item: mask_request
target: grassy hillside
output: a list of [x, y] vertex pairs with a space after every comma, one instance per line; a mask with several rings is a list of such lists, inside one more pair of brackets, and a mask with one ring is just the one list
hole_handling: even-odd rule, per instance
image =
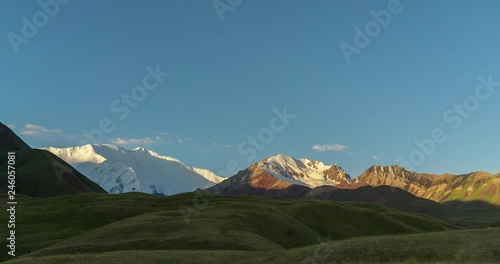
[[500, 206], [490, 204], [480, 201], [450, 201], [443, 203], [439, 203], [429, 200], [417, 197], [410, 193], [398, 188], [386, 186], [380, 186], [374, 187], [367, 186], [352, 190], [344, 189], [340, 189], [333, 191], [323, 191], [323, 189], [328, 189], [332, 187], [320, 187], [311, 192], [311, 197], [318, 199], [332, 199], [336, 201], [371, 202], [404, 211], [429, 215], [438, 218], [455, 225], [466, 227], [480, 227], [485, 225], [500, 218]]
[[65, 253], [40, 257], [28, 256], [9, 261], [8, 264], [23, 264], [34, 263], [43, 264], [62, 263], [80, 264], [89, 263], [97, 264], [114, 263], [130, 264], [161, 263], [183, 263], [228, 264], [239, 263], [243, 264], [258, 263], [291, 264], [352, 263], [456, 263], [500, 263], [500, 257], [500, 228], [486, 229], [451, 231], [406, 235], [400, 235], [357, 238], [339, 241], [329, 241], [317, 245], [285, 250], [259, 251], [201, 250], [149, 250], [117, 251], [93, 254], [71, 254]]
[[451, 193], [440, 201], [449, 201], [456, 200], [467, 201], [478, 200], [486, 202], [491, 204], [500, 205], [500, 177], [498, 177], [498, 174], [494, 176], [489, 173], [480, 171], [471, 174], [472, 179], [467, 182], [461, 187], [454, 189]]
[[[237, 197], [209, 196], [205, 205], [202, 199], [197, 199], [198, 208], [193, 205], [194, 192], [161, 198], [150, 195], [135, 193], [115, 195], [88, 193], [74, 195], [45, 198], [18, 197], [17, 220], [17, 248], [20, 255], [28, 254], [32, 257], [38, 257], [65, 254], [97, 254], [107, 252], [130, 250], [231, 250], [265, 252], [276, 251], [313, 245], [327, 237], [333, 240], [339, 240], [357, 237], [416, 233], [452, 230], [456, 227], [431, 217], [402, 212], [372, 204], [342, 203], [331, 201], [305, 200], [271, 200], [259, 197]], [[179, 205], [183, 205], [183, 209], [193, 213], [186, 222], [185, 216], [179, 209]], [[6, 214], [0, 214], [0, 222], [7, 222]], [[2, 253], [0, 260], [5, 260], [7, 255]]]
[[15, 152], [15, 160], [14, 169], [16, 177], [15, 180], [15, 186], [16, 194], [22, 194], [37, 197], [47, 197], [85, 192], [91, 192], [106, 193], [102, 188], [77, 171], [64, 161], [51, 153], [47, 151], [43, 150], [32, 149], [8, 127], [0, 122], [0, 169], [0, 193], [6, 193], [9, 189], [7, 166], [8, 164], [8, 152]]
[[[16, 193], [37, 197], [47, 197], [84, 192], [97, 192], [106, 193], [103, 189], [61, 159], [49, 152], [44, 150], [29, 150], [16, 151], [15, 167], [16, 173]], [[7, 170], [0, 170], [0, 188], [4, 193], [7, 189], [8, 184], [7, 177]], [[7, 168], [7, 154], [0, 156], [0, 168]]]
[[0, 153], [4, 154], [5, 153], [9, 151], [16, 151], [28, 150], [32, 149], [7, 126], [0, 122]]

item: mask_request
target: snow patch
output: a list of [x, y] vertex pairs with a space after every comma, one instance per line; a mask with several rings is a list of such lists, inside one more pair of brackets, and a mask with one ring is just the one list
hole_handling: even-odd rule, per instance
[[[274, 177], [278, 179], [284, 180], [292, 184], [307, 186], [312, 188], [325, 185], [335, 186], [341, 183], [342, 180], [349, 176], [342, 170], [342, 168], [336, 165], [326, 165], [320, 161], [310, 160], [305, 158], [297, 159], [282, 154], [278, 154], [267, 159], [261, 162], [261, 165], [263, 169]], [[327, 171], [330, 170], [335, 174], [333, 179], [327, 177]]]

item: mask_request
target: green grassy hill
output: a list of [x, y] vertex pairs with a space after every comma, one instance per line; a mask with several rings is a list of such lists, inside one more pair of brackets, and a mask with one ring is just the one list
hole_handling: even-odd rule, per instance
[[[272, 200], [259, 197], [237, 197], [211, 196], [206, 200], [208, 204], [197, 209], [193, 204], [194, 193], [187, 193], [163, 198], [137, 193], [114, 195], [91, 193], [44, 198], [19, 197], [17, 212], [18, 254], [38, 257], [65, 254], [96, 254], [115, 251], [132, 250], [232, 250], [262, 252], [277, 251], [313, 245], [327, 237], [333, 240], [341, 240], [357, 237], [420, 233], [424, 232], [454, 230], [458, 228], [431, 217], [403, 212], [372, 204], [342, 203], [331, 201], [307, 200]], [[189, 218], [189, 224], [179, 208], [181, 204], [193, 213]], [[1, 214], [0, 222], [6, 222], [6, 214]], [[0, 260], [6, 260], [7, 254], [1, 254]]]
[[[16, 193], [37, 197], [47, 197], [85, 192], [98, 192], [105, 193], [105, 191], [98, 185], [90, 180], [61, 159], [49, 152], [44, 150], [30, 150], [16, 151], [16, 175], [20, 175], [16, 179]], [[0, 172], [0, 190], [5, 192], [8, 186], [6, 169]], [[0, 168], [7, 168], [7, 156], [0, 158]]]
[[380, 186], [374, 187], [366, 186], [355, 189], [339, 189], [332, 191], [327, 191], [333, 187], [319, 187], [310, 193], [310, 197], [317, 199], [331, 199], [337, 201], [367, 202], [380, 204], [392, 208], [403, 211], [428, 215], [441, 219], [451, 224], [466, 227], [480, 227], [500, 218], [500, 206], [491, 204], [481, 201], [450, 201], [443, 203], [438, 203], [431, 200], [420, 198], [399, 188], [386, 186]]
[[99, 186], [90, 180], [61, 159], [47, 151], [43, 150], [32, 149], [9, 128], [0, 122], [0, 168], [5, 168], [0, 171], [0, 193], [4, 193], [8, 191], [7, 167], [8, 163], [7, 152], [15, 152], [15, 166], [16, 182], [15, 186], [16, 194], [22, 194], [37, 197], [47, 197], [85, 192], [92, 192], [107, 193]]
[[117, 251], [93, 254], [69, 254], [51, 255], [39, 257], [29, 256], [5, 262], [11, 264], [26, 264], [30, 263], [45, 264], [82, 264], [91, 263], [96, 264], [119, 263], [123, 264], [178, 263], [228, 264], [259, 264], [263, 263], [284, 264], [320, 264], [343, 263], [404, 263], [408, 264], [419, 263], [437, 263], [441, 264], [450, 263], [476, 263], [480, 264], [491, 263], [500, 263], [500, 228], [485, 230], [486, 229], [437, 232], [419, 234], [356, 238], [339, 241], [328, 241], [317, 245], [285, 250], [260, 251], [216, 250], [149, 250]]

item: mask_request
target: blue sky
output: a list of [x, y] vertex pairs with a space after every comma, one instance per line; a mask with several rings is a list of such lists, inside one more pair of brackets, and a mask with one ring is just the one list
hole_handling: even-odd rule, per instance
[[[243, 168], [268, 156], [280, 153], [338, 164], [354, 177], [372, 165], [400, 164], [405, 158], [416, 171], [438, 173], [465, 173], [477, 170], [500, 172], [500, 95], [498, 86], [482, 87], [480, 100], [475, 93], [482, 77], [493, 82], [500, 82], [500, 38], [498, 33], [500, 1], [402, 1], [398, 3], [389, 1], [244, 1], [234, 7], [224, 0], [217, 5], [228, 9], [220, 19], [212, 1], [106, 1], [87, 0], [49, 6], [53, 16], [39, 14], [45, 10], [35, 1], [3, 1], [0, 5], [0, 84], [2, 88], [0, 122], [14, 125], [14, 130], [33, 147], [55, 146], [60, 147], [74, 146], [86, 139], [82, 132], [99, 128], [99, 121], [106, 119], [114, 129], [103, 137], [102, 143], [118, 143], [130, 149], [139, 146], [181, 159], [186, 163], [220, 172], [235, 164]], [[341, 42], [355, 47], [356, 26], [366, 35], [366, 25], [376, 21], [370, 11], [378, 13], [396, 4], [398, 12], [391, 15], [391, 20], [370, 38], [370, 43], [349, 56], [350, 64], [340, 47]], [[259, 138], [275, 115], [273, 109], [283, 110], [284, 106], [295, 117], [267, 143], [254, 148], [256, 157], [244, 153], [250, 153], [249, 136]], [[123, 95], [130, 95], [149, 73], [145, 68], [158, 66], [160, 71], [169, 73], [154, 90], [148, 90], [134, 108], [121, 101]], [[23, 17], [32, 22], [34, 17], [40, 19], [35, 36], [23, 35]], [[441, 144], [431, 137], [437, 128], [447, 135], [438, 137]], [[466, 103], [469, 107], [459, 114], [453, 105]], [[13, 35], [25, 39], [13, 46]], [[415, 140], [429, 143], [421, 150]], [[110, 108], [116, 99], [115, 112]]]

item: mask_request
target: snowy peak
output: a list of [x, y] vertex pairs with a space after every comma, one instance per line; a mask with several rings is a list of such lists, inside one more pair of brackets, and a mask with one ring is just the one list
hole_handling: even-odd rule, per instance
[[168, 156], [163, 156], [155, 152], [142, 148], [137, 148], [132, 150], [112, 145], [105, 144], [99, 145], [87, 145], [65, 148], [44, 148], [72, 165], [83, 174], [106, 190], [111, 193], [119, 193], [136, 191], [141, 192], [163, 195], [167, 195], [184, 192], [192, 191], [198, 188], [205, 188], [211, 186], [224, 180], [225, 179], [208, 170], [193, 167], [185, 164], [179, 160]]
[[43, 148], [43, 149], [53, 153], [60, 158], [71, 164], [74, 163], [90, 162], [95, 163], [101, 163], [107, 160], [104, 157], [98, 154], [95, 150], [93, 145], [87, 144], [87, 145], [71, 147], [72, 148], [55, 148], [51, 147], [47, 148]]
[[259, 164], [262, 169], [276, 178], [293, 184], [314, 187], [325, 185], [331, 185], [335, 186], [346, 182], [351, 178], [339, 165], [326, 165], [320, 161], [301, 158], [303, 159], [296, 159], [292, 157], [281, 154], [262, 160]]

